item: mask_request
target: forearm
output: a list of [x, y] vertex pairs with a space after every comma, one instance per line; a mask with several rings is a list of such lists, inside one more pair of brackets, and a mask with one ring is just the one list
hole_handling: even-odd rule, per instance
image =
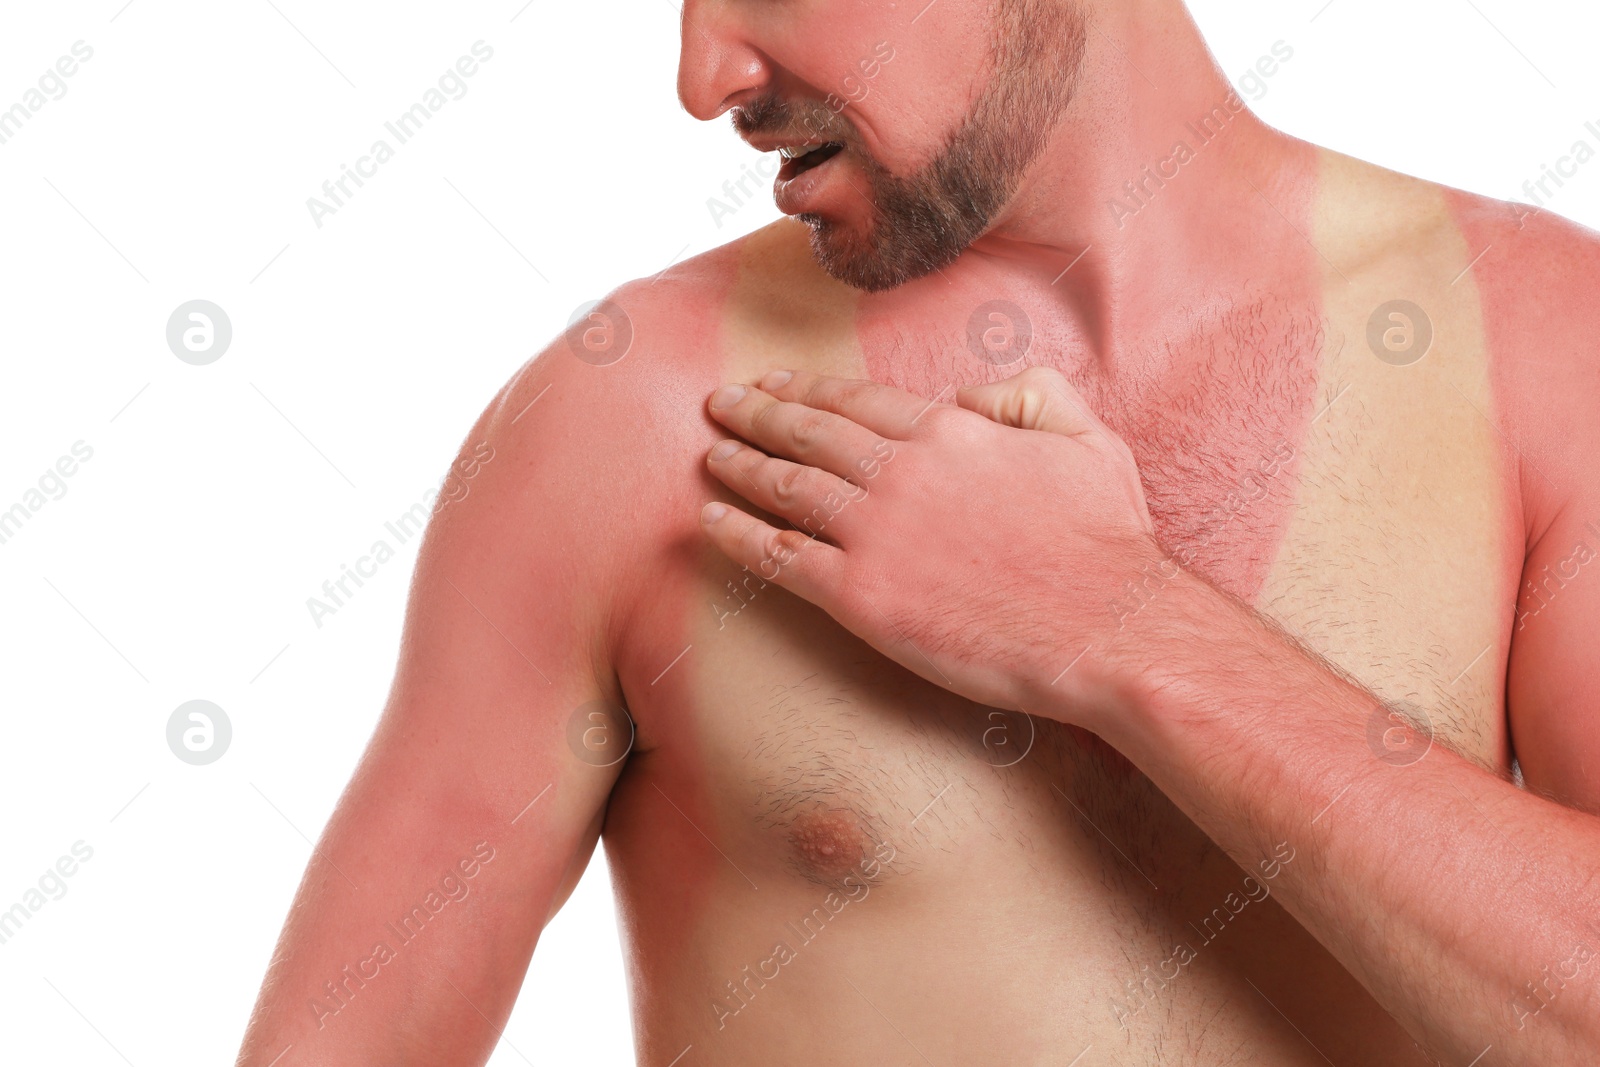
[[[1595, 1063], [1600, 1054], [1600, 820], [1527, 793], [1435, 744], [1418, 759], [1383, 759], [1369, 742], [1369, 721], [1385, 714], [1380, 701], [1286, 638], [1261, 617], [1185, 573], [1141, 620], [1125, 675], [1134, 679], [1118, 716], [1101, 731], [1239, 863], [1250, 868], [1286, 840], [1296, 851], [1272, 885], [1280, 900], [1424, 1045], [1451, 1062], [1470, 1063], [1490, 1045], [1503, 1053], [1495, 1062]], [[1402, 727], [1381, 720], [1377, 734]]]

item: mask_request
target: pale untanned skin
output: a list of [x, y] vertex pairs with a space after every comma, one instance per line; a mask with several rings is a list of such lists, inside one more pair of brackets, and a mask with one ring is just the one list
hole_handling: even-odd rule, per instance
[[[1181, 7], [1154, 1], [1084, 5], [1093, 23], [1077, 101], [995, 228], [940, 274], [867, 296], [819, 271], [801, 225], [788, 220], [612, 294], [636, 333], [627, 357], [605, 368], [580, 362], [560, 339], [509, 382], [466, 439], [496, 447], [467, 496], [435, 519], [418, 565], [396, 681], [379, 728], [311, 861], [248, 1031], [239, 1064], [481, 1063], [497, 1041], [540, 931], [576, 881], [602, 828], [617, 892], [641, 1064], [978, 1063], [1093, 1064], [1400, 1064], [1494, 1045], [1485, 1063], [1578, 1063], [1600, 971], [1592, 962], [1536, 1012], [1512, 1007], [1519, 990], [1600, 937], [1571, 923], [1594, 866], [1600, 672], [1587, 641], [1600, 612], [1600, 571], [1587, 567], [1538, 599], [1518, 589], [1598, 539], [1583, 524], [1600, 520], [1593, 332], [1600, 249], [1575, 227], [1370, 167], [1268, 131], [1245, 112], [1121, 227], [1107, 202], [1229, 93]], [[1178, 712], [1146, 693], [1138, 723], [1096, 723], [1127, 755], [1074, 725], [1073, 708], [1037, 707], [1026, 757], [1007, 767], [1031, 728], [918, 677], [789, 591], [752, 577], [706, 541], [697, 512], [712, 497], [752, 510], [708, 473], [707, 451], [729, 433], [704, 413], [710, 391], [782, 368], [892, 383], [929, 399], [1014, 374], [967, 352], [971, 309], [999, 295], [1028, 310], [1035, 332], [1027, 363], [1059, 369], [1133, 454], [1156, 536], [1192, 554], [1192, 571], [1274, 620], [1373, 694], [1426, 709], [1439, 745], [1410, 767], [1376, 759], [1355, 694], [1270, 644], [1245, 615], [1184, 632], [1185, 613], [1213, 603], [1185, 578], [1131, 614], [1127, 600], [1034, 605], [1087, 631], [1136, 632], [1169, 652], [1143, 674], [1195, 699]], [[771, 5], [686, 2], [679, 91], [690, 113], [708, 120], [763, 90], [820, 101], [885, 40], [896, 52], [846, 114], [878, 162], [901, 174], [922, 164], [983, 83], [985, 4], [866, 5], [837, 0]], [[1023, 533], [967, 514], [953, 497], [947, 523], [902, 547], [910, 556], [957, 544], [949, 568], [1026, 599], [997, 562]], [[363, 984], [342, 973], [394, 937], [385, 929], [485, 840], [495, 850], [469, 887]], [[1409, 368], [1379, 362], [1365, 342], [1371, 311], [1397, 297], [1425, 307], [1437, 333], [1430, 354]], [[594, 699], [627, 704], [638, 733], [627, 762], [603, 768], [577, 758], [567, 739], [574, 710]], [[861, 197], [835, 182], [837, 220], [863, 222]], [[1532, 789], [1579, 810], [1558, 807], [1507, 785], [1514, 751]]]

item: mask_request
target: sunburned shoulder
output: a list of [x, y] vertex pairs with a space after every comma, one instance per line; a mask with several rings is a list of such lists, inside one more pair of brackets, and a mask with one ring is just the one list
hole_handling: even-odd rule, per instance
[[1591, 459], [1600, 446], [1600, 234], [1546, 210], [1446, 189], [1453, 214], [1473, 261], [1469, 272], [1477, 290], [1496, 401], [1494, 418], [1521, 462], [1523, 494], [1531, 541], [1562, 511], [1577, 509], [1589, 512], [1600, 502], [1600, 484]]
[[736, 271], [740, 248], [730, 244], [613, 289], [574, 324], [552, 323], [541, 350], [518, 369], [482, 410], [453, 466], [463, 486], [431, 519], [423, 566], [479, 590], [494, 589], [506, 618], [532, 614], [550, 627], [580, 629], [590, 635], [610, 635], [617, 620], [629, 618], [631, 604], [649, 596], [662, 571], [663, 554], [699, 546], [698, 509], [714, 492], [704, 459], [720, 435], [706, 413], [706, 400], [719, 382], [718, 321]]
[[[1456, 312], [1468, 306], [1478, 321], [1466, 324], [1481, 333], [1496, 401], [1495, 417], [1504, 437], [1534, 457], [1582, 442], [1600, 447], [1596, 424], [1600, 403], [1600, 234], [1545, 209], [1471, 193], [1398, 173], [1333, 152], [1323, 152], [1317, 250], [1338, 267], [1343, 283], [1381, 280], [1382, 287], [1407, 289], [1412, 300]], [[1561, 507], [1565, 501], [1546, 500], [1541, 505]]]
[[532, 450], [578, 450], [659, 459], [716, 431], [704, 414], [704, 401], [729, 372], [728, 355], [753, 335], [802, 333], [824, 308], [847, 305], [854, 292], [824, 275], [811, 258], [803, 225], [786, 218], [746, 236], [673, 265], [658, 274], [621, 283], [555, 336], [505, 384], [482, 417], [494, 426], [558, 426], [558, 437], [525, 429], [512, 436]]
[[651, 456], [693, 434], [704, 398], [715, 387], [720, 311], [731, 290], [739, 252], [736, 242], [677, 264], [659, 274], [622, 283], [586, 308], [571, 324], [551, 323], [542, 348], [516, 371], [485, 410], [482, 419], [532, 464], [578, 453], [636, 459]]
[[[1600, 234], [1557, 214], [1526, 204], [1500, 200], [1447, 188], [1443, 190], [1462, 235], [1475, 257], [1472, 268], [1485, 308], [1485, 316], [1513, 316], [1514, 329], [1553, 339], [1559, 334], [1545, 334], [1546, 330], [1579, 327], [1589, 336], [1600, 322]], [[1595, 368], [1592, 345], [1587, 352], [1566, 351], [1575, 364]]]
[[632, 405], [673, 404], [684, 386], [699, 387], [719, 375], [729, 329], [774, 328], [814, 313], [823, 291], [835, 300], [852, 291], [826, 277], [810, 258], [803, 225], [785, 219], [731, 242], [672, 265], [656, 275], [638, 278], [617, 286], [568, 327], [549, 339], [542, 351], [521, 368], [497, 398], [498, 407], [514, 409], [548, 386], [593, 406], [588, 413], [602, 419], [590, 432], [609, 432], [610, 421], [628, 417]]
[[578, 572], [616, 564], [617, 558], [673, 538], [693, 533], [698, 504], [714, 491], [705, 470], [705, 455], [722, 434], [706, 413], [706, 399], [723, 380], [730, 306], [748, 299], [747, 291], [755, 234], [617, 286], [570, 324], [552, 322], [543, 347], [517, 370], [486, 406], [466, 439], [463, 458], [475, 443], [488, 442], [496, 458], [473, 477], [471, 495], [444, 515], [440, 535], [473, 550], [483, 536], [536, 535]]

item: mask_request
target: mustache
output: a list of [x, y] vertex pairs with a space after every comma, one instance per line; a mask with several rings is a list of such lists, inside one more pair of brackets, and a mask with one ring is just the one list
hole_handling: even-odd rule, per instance
[[731, 110], [731, 120], [737, 132], [745, 137], [760, 134], [774, 134], [797, 140], [813, 139], [849, 143], [850, 127], [837, 111], [820, 102], [789, 103], [781, 100], [774, 94], [768, 94]]

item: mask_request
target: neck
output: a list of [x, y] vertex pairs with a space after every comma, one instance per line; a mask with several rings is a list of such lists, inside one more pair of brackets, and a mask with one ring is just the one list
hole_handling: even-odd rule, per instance
[[1089, 356], [1110, 364], [1155, 336], [1186, 328], [1180, 319], [1255, 286], [1306, 273], [1306, 182], [1315, 164], [1314, 149], [1272, 130], [1255, 117], [1213, 60], [1191, 18], [1177, 0], [1136, 0], [1094, 9], [1077, 93], [1043, 151], [1023, 177], [1016, 194], [991, 227], [951, 269], [1001, 273], [1009, 283], [1043, 291], [1080, 330]]

